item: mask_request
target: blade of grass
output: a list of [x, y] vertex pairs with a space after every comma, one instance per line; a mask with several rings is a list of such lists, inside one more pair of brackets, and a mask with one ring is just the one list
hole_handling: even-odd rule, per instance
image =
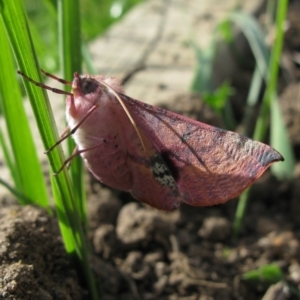
[[249, 188], [243, 192], [239, 197], [238, 204], [235, 212], [235, 216], [233, 224], [233, 234], [234, 238], [237, 238], [238, 234], [240, 233], [242, 222], [244, 218], [247, 206], [249, 196], [250, 192], [250, 188]]
[[12, 194], [17, 198], [19, 199], [19, 203], [21, 201], [27, 204], [27, 203], [31, 203], [32, 201], [32, 200], [27, 198], [26, 196], [22, 194], [17, 190], [14, 188], [8, 183], [2, 179], [0, 177], [0, 184], [6, 187], [11, 193]]
[[287, 133], [283, 123], [281, 114], [279, 108], [278, 101], [276, 95], [276, 90], [278, 78], [280, 59], [282, 51], [284, 31], [284, 24], [286, 17], [286, 15], [288, 0], [278, 1], [277, 7], [276, 24], [276, 39], [271, 53], [270, 64], [270, 70], [266, 89], [257, 122], [254, 134], [254, 138], [261, 140], [263, 139], [266, 133], [266, 128], [265, 124], [269, 117], [271, 107], [271, 144], [285, 157], [285, 162], [275, 167], [272, 167], [272, 170], [278, 178], [292, 178], [295, 161], [291, 145], [290, 145]]
[[262, 86], [264, 80], [260, 71], [258, 67], [256, 65], [254, 72], [252, 76], [250, 87], [248, 94], [246, 103], [247, 103], [246, 109], [244, 110], [244, 114], [241, 129], [242, 127], [242, 131], [241, 133], [247, 136], [251, 136], [253, 134], [254, 120], [255, 120], [257, 116], [256, 105], [258, 102], [260, 98], [260, 94]]
[[[79, 264], [83, 272], [91, 293], [91, 299], [98, 299], [97, 291], [89, 264], [88, 253], [84, 237], [78, 212], [74, 203], [74, 196], [67, 170], [63, 170], [60, 174], [53, 179], [53, 187], [56, 207], [59, 219], [60, 228], [62, 233], [66, 249]], [[38, 64], [36, 59], [33, 55], [34, 51], [32, 45], [27, 23], [23, 8], [19, 0], [7, 3], [3, 10], [3, 18], [5, 22], [8, 34], [15, 51], [15, 56], [20, 67], [23, 70], [31, 77], [40, 81], [38, 72], [35, 68]], [[37, 123], [42, 126], [39, 127], [46, 148], [49, 148], [58, 138], [51, 111], [48, 100], [44, 91], [25, 81], [26, 88], [30, 97], [31, 103], [36, 114]], [[61, 147], [58, 147], [49, 154], [49, 158], [52, 170], [58, 170], [62, 164], [63, 159]], [[17, 18], [19, 22], [11, 22]], [[33, 96], [36, 92], [37, 97]]]
[[257, 122], [256, 127], [254, 134], [254, 138], [258, 140], [263, 140], [266, 134], [267, 129], [265, 125], [267, 119], [269, 119], [270, 109], [271, 104], [276, 94], [276, 88], [278, 79], [279, 65], [282, 48], [283, 41], [284, 27], [284, 22], [286, 14], [287, 4], [287, 0], [283, 0], [278, 2], [277, 8], [276, 27], [276, 37], [273, 49], [272, 49], [270, 61], [269, 66], [269, 73], [267, 79], [267, 85]]
[[[38, 63], [35, 54], [25, 15], [24, 9], [20, 0], [2, 2], [1, 16], [4, 22], [9, 39], [18, 65], [20, 69], [28, 74], [32, 78], [41, 82], [41, 76], [39, 72]], [[66, 170], [63, 171], [53, 179], [59, 191], [59, 199], [55, 197], [55, 203], [58, 209], [57, 210], [60, 221], [60, 227], [64, 240], [65, 245], [67, 252], [81, 260], [84, 254], [82, 250], [83, 236], [80, 224], [78, 214], [74, 206], [74, 196], [71, 185], [70, 179]], [[53, 116], [47, 95], [43, 89], [39, 88], [25, 80], [24, 81], [25, 85], [43, 142], [46, 149], [50, 148], [57, 140], [58, 136]], [[56, 147], [48, 156], [52, 170], [58, 170], [62, 164], [64, 160], [61, 147]], [[79, 235], [82, 239], [77, 239]]]
[[259, 70], [258, 66], [256, 65], [252, 78], [250, 87], [247, 99], [247, 106], [252, 107], [258, 102], [259, 98], [259, 96], [263, 81], [263, 77], [264, 78]]
[[[4, 115], [10, 143], [14, 160], [14, 166], [11, 170], [12, 177], [15, 178], [15, 185], [17, 189], [24, 197], [18, 199], [23, 204], [27, 204], [23, 199], [30, 199], [30, 203], [34, 203], [45, 208], [49, 206], [49, 201], [40, 163], [37, 154], [26, 114], [24, 109], [22, 97], [16, 77], [15, 68], [11, 51], [5, 32], [2, 20], [0, 23], [0, 34], [2, 38], [0, 46], [0, 64], [2, 69], [0, 73], [0, 87], [2, 96], [1, 107]], [[11, 165], [11, 161], [6, 155], [9, 164]]]
[[265, 38], [264, 33], [260, 27], [257, 21], [251, 15], [238, 11], [240, 12], [235, 12], [229, 15], [229, 20], [237, 25], [241, 29], [247, 40], [254, 56], [256, 61], [256, 65], [260, 72], [262, 77], [266, 78], [268, 73], [269, 52], [265, 44]]
[[[281, 1], [277, 7], [277, 19], [276, 17], [277, 34], [275, 44], [272, 51], [270, 62], [269, 62], [267, 49], [264, 43], [264, 37], [262, 32], [253, 18], [249, 16], [237, 13], [231, 14], [231, 19], [239, 25], [247, 38], [256, 59], [257, 66], [259, 69], [262, 77], [264, 77], [267, 83], [267, 88], [263, 100], [253, 137], [256, 140], [263, 140], [268, 127], [268, 122], [270, 114], [270, 105], [274, 106], [274, 99], [272, 103], [271, 100], [276, 94], [276, 88], [278, 76], [278, 71], [283, 39], [283, 23], [285, 19], [287, 3], [287, 1]], [[275, 175], [279, 178], [283, 178], [282, 174], [287, 177], [288, 170], [291, 170], [291, 166], [294, 162], [292, 150], [287, 138], [287, 134], [283, 122], [279, 122], [282, 118], [279, 109], [276, 112], [277, 119], [275, 121], [275, 113], [271, 111], [273, 115], [271, 119], [271, 132], [276, 129], [277, 142], [279, 135], [279, 131], [282, 135], [280, 138], [281, 144], [274, 144], [276, 139], [271, 139], [271, 145], [278, 150], [285, 158], [287, 162], [279, 164], [272, 171], [276, 170]], [[241, 201], [238, 204], [234, 225], [235, 237], [238, 234], [242, 220], [244, 216], [248, 198], [249, 190], [240, 196]], [[287, 141], [285, 147], [283, 148], [283, 140]]]
[[[58, 26], [59, 32], [60, 64], [63, 71], [63, 77], [68, 79], [72, 78], [75, 71], [81, 73], [81, 48], [80, 9], [78, 0], [60, 0], [58, 3]], [[74, 192], [76, 199], [76, 205], [80, 215], [81, 221], [84, 226], [86, 233], [87, 231], [87, 219], [86, 196], [84, 185], [84, 177], [83, 166], [81, 158], [78, 155], [72, 162], [70, 173], [74, 188]], [[72, 153], [76, 145], [72, 139], [68, 139], [69, 157]]]
[[278, 99], [274, 99], [271, 104], [271, 131], [270, 133], [271, 145], [276, 149], [283, 155], [285, 159], [284, 163], [271, 165], [272, 172], [276, 175], [277, 178], [282, 179], [290, 179], [293, 177], [293, 173], [295, 165], [295, 160], [291, 144], [288, 138], [288, 135], [279, 106]]
[[[9, 149], [8, 142], [5, 140], [4, 135], [1, 128], [0, 129], [0, 144], [2, 148], [3, 153], [5, 162], [9, 170], [15, 186], [18, 191], [21, 186], [19, 175], [19, 174], [16, 169], [14, 160]], [[1, 93], [1, 88], [0, 91]]]
[[[63, 74], [64, 78], [72, 78], [74, 71], [81, 73], [81, 44], [80, 15], [79, 0], [58, 0], [58, 9], [60, 56], [60, 63], [63, 70]], [[78, 156], [72, 163], [71, 170], [71, 174], [76, 200], [76, 207], [79, 212], [81, 222], [83, 225], [87, 235], [87, 218], [86, 195], [84, 187], [84, 175], [82, 161]], [[91, 299], [97, 300], [99, 298], [94, 276], [89, 265], [88, 252], [88, 247], [84, 245], [84, 240], [80, 241], [82, 246], [81, 251], [83, 255], [81, 267], [85, 275], [86, 282], [89, 288]], [[69, 155], [71, 155], [75, 146], [74, 140], [68, 139]]]

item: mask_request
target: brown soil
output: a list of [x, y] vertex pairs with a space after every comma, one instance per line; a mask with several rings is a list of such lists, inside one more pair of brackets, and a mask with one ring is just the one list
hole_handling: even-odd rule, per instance
[[[300, 289], [300, 149], [300, 106], [298, 97], [300, 73], [298, 56], [300, 48], [300, 25], [299, 18], [300, 6], [297, 1], [293, 1], [289, 12], [290, 26], [287, 32], [284, 54], [290, 63], [283, 66], [283, 78], [280, 84], [282, 90], [280, 102], [297, 161], [294, 179], [290, 181], [277, 181], [268, 170], [253, 187], [241, 233], [237, 239], [233, 237], [233, 222], [238, 201], [231, 201], [224, 205], [206, 208], [198, 208], [182, 205], [179, 210], [168, 213], [156, 210], [138, 203], [127, 194], [110, 190], [94, 180], [89, 178], [88, 206], [90, 226], [90, 239], [94, 252], [91, 262], [104, 299], [187, 299], [191, 300], [226, 299], [299, 299]], [[55, 217], [51, 217], [41, 209], [31, 206], [21, 207], [2, 198], [0, 218], [0, 299], [89, 299], [84, 282], [69, 258], [64, 251]], [[179, 95], [170, 108], [214, 125], [222, 126], [220, 119], [194, 95]], [[285, 277], [276, 284], [270, 280], [244, 280], [243, 273], [274, 262], [281, 269]], [[249, 84], [249, 70], [242, 70], [233, 82], [236, 90], [234, 99], [245, 95], [244, 86]], [[235, 106], [235, 114], [243, 115], [241, 107]], [[294, 79], [292, 83], [286, 83], [287, 74]]]

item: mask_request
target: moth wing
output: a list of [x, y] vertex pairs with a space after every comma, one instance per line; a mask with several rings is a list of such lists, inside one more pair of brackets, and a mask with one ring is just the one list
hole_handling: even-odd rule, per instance
[[172, 175], [171, 172], [159, 153], [152, 143], [144, 133], [142, 129], [139, 131], [146, 149], [142, 148], [139, 140], [136, 136], [130, 138], [130, 142], [127, 149], [128, 153], [128, 157], [127, 162], [129, 166], [133, 180], [133, 183], [130, 191], [133, 196], [140, 201], [162, 210], [172, 210], [178, 207], [182, 199], [177, 187], [175, 180]]
[[183, 201], [193, 206], [209, 206], [225, 202], [236, 197], [248, 187], [274, 162], [283, 160], [282, 156], [275, 150], [269, 146], [238, 134], [208, 125], [185, 117], [158, 107], [152, 106], [126, 96], [122, 95], [123, 100], [139, 129], [143, 130], [162, 157], [175, 179], [178, 189], [183, 197]]

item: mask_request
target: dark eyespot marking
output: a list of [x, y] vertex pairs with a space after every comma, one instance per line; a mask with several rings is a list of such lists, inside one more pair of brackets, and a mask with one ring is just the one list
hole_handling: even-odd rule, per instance
[[160, 155], [155, 155], [151, 157], [151, 165], [150, 167], [152, 171], [152, 173], [155, 179], [163, 186], [167, 186], [173, 190], [177, 189], [176, 188], [176, 185], [175, 180], [167, 166], [164, 161]]
[[86, 79], [82, 79], [81, 86], [82, 91], [84, 94], [88, 94], [94, 92], [92, 91], [96, 91], [95, 90], [98, 85], [96, 81], [94, 79], [90, 78], [84, 78]]
[[178, 181], [179, 175], [178, 169], [173, 165], [175, 164], [171, 161], [170, 157], [170, 153], [167, 151], [163, 151], [165, 152], [161, 152], [161, 156], [163, 159], [165, 163], [168, 167], [172, 175], [176, 182], [177, 179]]

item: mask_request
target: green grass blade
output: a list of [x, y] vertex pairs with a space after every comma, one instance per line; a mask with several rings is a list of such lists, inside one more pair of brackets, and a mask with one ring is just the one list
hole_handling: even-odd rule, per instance
[[[72, 78], [75, 71], [81, 73], [81, 44], [80, 15], [79, 0], [60, 0], [58, 3], [58, 9], [60, 45], [60, 63], [63, 70], [63, 74], [64, 78]], [[87, 218], [86, 195], [84, 187], [84, 177], [83, 166], [81, 158], [78, 156], [72, 161], [71, 171], [70, 169], [76, 200], [76, 207], [79, 212], [81, 223], [83, 224], [86, 234], [87, 232]], [[82, 257], [81, 268], [85, 276], [86, 282], [89, 288], [91, 299], [97, 300], [99, 298], [94, 276], [90, 267], [88, 255], [88, 248], [85, 244], [84, 236], [79, 236], [81, 247]], [[69, 155], [71, 155], [75, 146], [75, 144], [72, 139], [68, 139]]]
[[[263, 77], [267, 83], [267, 87], [257, 121], [253, 138], [260, 141], [264, 140], [271, 114], [271, 145], [281, 153], [285, 159], [285, 163], [276, 164], [271, 167], [273, 174], [279, 178], [287, 177], [291, 177], [294, 163], [294, 158], [292, 150], [277, 102], [275, 98], [279, 64], [281, 53], [283, 38], [283, 26], [286, 14], [287, 1], [278, 2], [276, 23], [277, 29], [277, 33], [275, 43], [271, 55], [270, 61], [267, 47], [264, 42], [264, 35], [255, 19], [251, 16], [240, 13], [235, 13], [230, 16], [231, 20], [237, 24], [243, 31], [249, 43], [256, 60], [257, 69], [254, 75], [253, 84], [255, 84], [254, 79], [260, 82], [259, 77]], [[240, 198], [237, 209], [234, 224], [235, 236], [239, 232], [241, 223], [245, 213], [249, 191], [248, 189]], [[250, 105], [253, 95], [258, 93], [258, 87], [253, 86], [249, 93], [248, 102]]]
[[[1, 128], [0, 129], [0, 145], [2, 149], [4, 157], [5, 162], [9, 170], [14, 183], [16, 189], [19, 190], [21, 187], [21, 181], [19, 177], [19, 172], [18, 174], [17, 170], [15, 166], [15, 163], [10, 150], [9, 147], [8, 142], [4, 137], [4, 135]], [[1, 88], [0, 91], [1, 93]]]
[[253, 133], [253, 120], [255, 120], [257, 115], [256, 107], [255, 106], [259, 100], [260, 98], [260, 94], [262, 85], [264, 81], [260, 71], [259, 70], [257, 66], [256, 66], [253, 74], [247, 98], [247, 104], [241, 124], [242, 129], [243, 129], [241, 133], [247, 136], [251, 136]]
[[254, 18], [254, 17], [246, 13], [238, 11], [240, 12], [235, 12], [229, 15], [229, 19], [237, 25], [241, 29], [245, 36], [247, 40], [255, 58], [257, 66], [262, 76], [266, 77], [268, 73], [269, 52], [265, 44], [265, 38], [264, 33], [260, 27], [258, 23]]
[[254, 134], [254, 138], [261, 140], [265, 137], [266, 129], [265, 123], [269, 118], [270, 110], [271, 108], [271, 145], [281, 153], [285, 159], [285, 162], [272, 167], [272, 169], [279, 178], [292, 178], [293, 174], [294, 164], [295, 161], [293, 153], [282, 118], [277, 102], [276, 91], [278, 79], [279, 65], [282, 50], [284, 33], [284, 24], [286, 17], [286, 15], [288, 0], [278, 1], [277, 9], [276, 24], [276, 38], [274, 46], [272, 50], [270, 61], [270, 70], [266, 89], [263, 100]]
[[21, 194], [18, 190], [13, 187], [7, 182], [0, 178], [0, 184], [6, 187], [11, 193], [12, 194], [17, 198], [19, 199], [19, 203], [20, 202], [26, 203], [25, 204], [33, 202], [32, 201], [32, 200], [27, 198], [25, 195]]
[[243, 221], [246, 210], [249, 197], [250, 189], [249, 187], [248, 189], [243, 192], [240, 196], [238, 202], [238, 204], [235, 213], [235, 218], [233, 224], [233, 232], [234, 238], [237, 238], [241, 228], [242, 222]]
[[247, 99], [247, 106], [252, 107], [258, 102], [259, 96], [261, 89], [263, 81], [263, 77], [257, 65], [256, 65], [252, 78], [250, 87]]
[[[13, 49], [15, 58], [20, 69], [28, 74], [32, 78], [41, 82], [41, 77], [39, 71], [38, 65], [29, 31], [25, 13], [22, 4], [20, 0], [4, 2], [2, 9], [2, 16], [11, 45]], [[76, 255], [80, 261], [83, 255], [81, 249], [82, 246], [76, 237], [83, 234], [78, 220], [79, 218], [74, 205], [74, 195], [72, 189], [70, 180], [67, 171], [63, 170], [59, 175], [54, 178], [56, 184], [58, 188], [60, 201], [63, 205], [58, 209], [58, 213], [64, 216], [63, 220], [67, 227], [61, 227], [62, 236], [67, 240], [72, 240], [71, 244], [65, 244], [67, 251]], [[32, 84], [26, 80], [23, 81], [30, 100], [32, 108], [34, 112], [36, 120], [45, 148], [48, 149], [57, 141], [58, 137], [53, 116], [46, 92], [42, 89]], [[61, 147], [56, 147], [48, 156], [52, 170], [58, 170], [61, 166], [64, 160]], [[58, 202], [56, 198], [56, 205]]]
[[[60, 51], [60, 64], [63, 71], [63, 77], [69, 79], [73, 78], [74, 71], [81, 73], [81, 43], [80, 14], [79, 1], [69, 0], [59, 1], [58, 2], [59, 37]], [[86, 196], [84, 185], [84, 174], [82, 160], [78, 155], [72, 162], [70, 170], [71, 178], [73, 183], [76, 200], [76, 205], [79, 212], [82, 224], [84, 224], [85, 229], [87, 229], [87, 219]], [[71, 155], [75, 147], [75, 143], [72, 139], [68, 139], [69, 155]]]
[[49, 201], [40, 163], [37, 154], [26, 114], [24, 109], [22, 97], [17, 80], [11, 51], [4, 28], [2, 20], [0, 26], [0, 33], [2, 37], [0, 45], [0, 61], [1, 69], [0, 76], [0, 85], [2, 97], [1, 105], [5, 119], [15, 164], [13, 169], [11, 170], [12, 176], [15, 180], [16, 188], [24, 197], [20, 198], [20, 202], [24, 204], [24, 199], [30, 199], [30, 203], [34, 203], [43, 207], [48, 207]]
[[[58, 3], [59, 32], [60, 56], [60, 62], [63, 72], [65, 76], [70, 75], [73, 77], [73, 73], [76, 71], [81, 73], [81, 38], [79, 1], [77, 0], [59, 0]], [[74, 70], [73, 68], [77, 68]]]
[[295, 165], [295, 160], [292, 147], [290, 142], [288, 138], [288, 134], [282, 116], [278, 101], [277, 99], [273, 99], [271, 106], [271, 138], [270, 136], [272, 146], [282, 154], [285, 159], [284, 163], [276, 164], [272, 165], [271, 168], [272, 172], [277, 178], [282, 179], [292, 179]]
[[269, 67], [269, 73], [267, 79], [267, 85], [259, 115], [254, 135], [254, 138], [258, 140], [263, 140], [265, 136], [267, 129], [265, 125], [267, 119], [269, 119], [271, 103], [276, 94], [276, 89], [277, 85], [279, 68], [279, 64], [281, 53], [283, 41], [283, 33], [284, 35], [283, 27], [286, 14], [287, 0], [283, 0], [278, 2], [277, 13], [276, 27], [277, 31], [276, 38], [273, 49], [272, 49]]

